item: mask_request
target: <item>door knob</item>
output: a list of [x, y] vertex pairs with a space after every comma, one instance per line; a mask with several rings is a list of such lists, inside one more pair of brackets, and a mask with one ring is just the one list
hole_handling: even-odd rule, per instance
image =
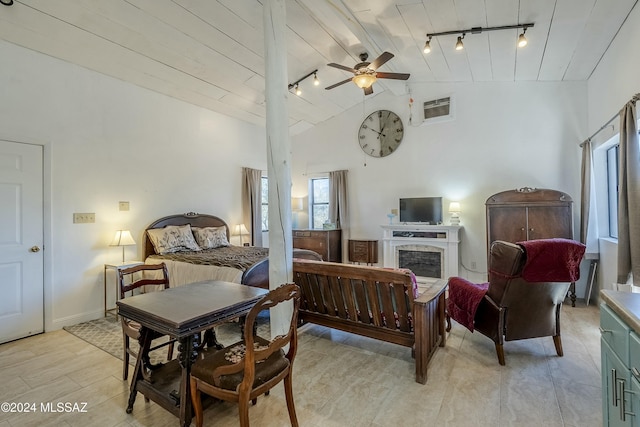
[[36, 246], [31, 247], [30, 250], [32, 252], [36, 253], [40, 251], [40, 247], [36, 245]]

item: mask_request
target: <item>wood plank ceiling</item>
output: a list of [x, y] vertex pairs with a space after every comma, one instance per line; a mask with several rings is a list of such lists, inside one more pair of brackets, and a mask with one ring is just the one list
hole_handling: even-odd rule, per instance
[[[302, 96], [288, 96], [291, 132], [300, 132], [362, 102], [364, 93], [350, 82], [327, 92], [324, 87], [350, 77], [348, 72], [325, 66], [329, 61], [353, 67], [361, 52], [368, 52], [371, 60], [386, 50], [397, 55], [379, 70], [412, 73], [409, 81], [380, 80], [374, 84], [375, 95], [387, 90], [399, 95], [407, 92], [407, 85], [429, 82], [523, 81], [583, 81], [588, 79], [638, 0], [287, 0], [288, 50], [288, 81], [292, 82], [317, 68], [321, 86], [314, 88], [312, 77], [301, 82]], [[0, 6], [0, 39], [7, 41], [196, 105], [256, 124], [263, 124], [265, 115], [262, 2], [253, 0], [16, 0], [12, 7]], [[510, 25], [530, 22], [536, 25], [525, 33], [530, 43], [525, 49], [516, 49], [518, 29], [467, 35], [464, 40], [465, 50], [454, 50], [456, 35], [433, 38], [431, 54], [422, 53], [427, 33], [479, 27]]]

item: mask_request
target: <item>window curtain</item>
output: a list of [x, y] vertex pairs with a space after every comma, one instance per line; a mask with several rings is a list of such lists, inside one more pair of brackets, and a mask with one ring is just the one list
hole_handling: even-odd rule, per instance
[[261, 192], [261, 185], [262, 171], [249, 168], [242, 168], [243, 179], [242, 188], [242, 200], [243, 222], [249, 230], [251, 238], [251, 245], [261, 247], [263, 243], [262, 238], [262, 222], [261, 213], [262, 209]]
[[591, 147], [591, 140], [587, 140], [583, 143], [582, 150], [581, 184], [581, 200], [580, 235], [580, 241], [586, 245], [587, 243], [590, 210], [591, 194], [591, 178], [592, 170]]
[[635, 103], [637, 95], [620, 110], [619, 182], [618, 221], [618, 283], [627, 283], [632, 273], [634, 285], [640, 285], [640, 211], [638, 207], [640, 203], [640, 151], [637, 127], [637, 119]]
[[594, 260], [599, 258], [599, 245], [597, 233], [597, 225], [598, 221], [595, 189], [594, 184], [595, 180], [593, 167], [592, 146], [591, 139], [588, 139], [581, 145], [583, 149], [582, 156], [581, 191], [580, 218], [580, 241], [586, 245], [586, 253], [585, 258]]
[[347, 193], [347, 170], [337, 171], [329, 172], [329, 218], [330, 222], [335, 223], [342, 231], [342, 248], [343, 260], [347, 252], [346, 247], [349, 236], [348, 202]]

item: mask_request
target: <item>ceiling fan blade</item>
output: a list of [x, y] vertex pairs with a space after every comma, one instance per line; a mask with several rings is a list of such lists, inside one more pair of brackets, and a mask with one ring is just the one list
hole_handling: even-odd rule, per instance
[[395, 79], [402, 80], [407, 80], [410, 76], [410, 74], [406, 73], [395, 73], [377, 72], [376, 74], [377, 78]]
[[358, 72], [354, 69], [350, 67], [345, 66], [340, 64], [332, 63], [330, 63], [326, 65], [354, 73]]
[[346, 83], [352, 81], [352, 78], [347, 78], [349, 79], [345, 79], [345, 80], [332, 85], [325, 88], [327, 90], [329, 90]]
[[395, 56], [392, 53], [388, 52], [383, 52], [380, 56], [373, 61], [369, 66], [370, 69], [375, 70]]
[[364, 96], [369, 95], [373, 93], [373, 89], [372, 85], [366, 88], [364, 88]]

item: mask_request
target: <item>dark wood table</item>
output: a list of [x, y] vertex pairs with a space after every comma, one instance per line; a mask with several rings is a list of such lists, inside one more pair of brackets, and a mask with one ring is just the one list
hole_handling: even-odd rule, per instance
[[[205, 281], [160, 291], [147, 293], [126, 298], [117, 302], [119, 315], [141, 323], [140, 349], [131, 382], [127, 413], [131, 413], [138, 391], [178, 417], [182, 426], [189, 426], [192, 418], [192, 405], [189, 387], [189, 377], [192, 365], [197, 358], [200, 348], [200, 333], [209, 329], [216, 325], [246, 314], [268, 291], [263, 289], [233, 283], [218, 281]], [[151, 346], [151, 342], [154, 331], [178, 340], [178, 355], [176, 359], [162, 365], [151, 367], [146, 364], [146, 356]]]

